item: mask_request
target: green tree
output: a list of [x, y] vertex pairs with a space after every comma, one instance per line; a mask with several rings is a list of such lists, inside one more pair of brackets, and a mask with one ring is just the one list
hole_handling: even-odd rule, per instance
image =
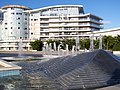
[[72, 50], [72, 46], [76, 44], [75, 41], [75, 39], [66, 39], [62, 41], [62, 42], [64, 46], [64, 50], [66, 46], [67, 43], [69, 50]]
[[119, 35], [115, 37], [115, 43], [112, 50], [115, 51], [120, 51], [120, 35]]
[[[112, 50], [120, 50], [119, 48], [120, 46], [119, 42], [120, 44], [120, 35], [119, 35], [115, 37], [109, 36], [103, 36], [102, 40], [103, 48], [103, 49]], [[52, 46], [52, 50], [53, 49], [54, 41], [56, 43], [56, 47], [58, 47], [58, 46], [62, 41], [63, 47], [62, 45], [62, 49], [66, 49], [66, 43], [68, 46], [69, 50], [72, 50], [72, 46], [75, 45], [76, 45], [76, 43], [75, 39], [70, 39], [56, 40], [54, 40], [50, 39], [46, 41], [49, 45], [51, 42]], [[43, 42], [41, 40], [37, 40], [35, 41], [30, 43], [31, 47], [32, 45], [33, 50], [41, 51], [42, 50]], [[90, 45], [90, 39], [88, 38], [86, 39], [80, 39], [80, 49], [86, 49], [84, 48], [89, 49]], [[97, 49], [99, 48], [99, 40], [98, 37], [95, 41], [94, 39], [94, 48]]]
[[61, 40], [54, 40], [50, 39], [46, 41], [49, 45], [51, 42], [52, 46], [52, 49], [54, 49], [54, 41], [56, 43], [56, 47], [58, 47], [58, 45], [63, 41]]
[[103, 36], [103, 43], [104, 49], [111, 50], [112, 50], [113, 47], [116, 42], [116, 39], [114, 37], [110, 36]]
[[85, 48], [88, 49], [89, 49], [90, 45], [90, 39], [85, 39], [84, 43], [85, 41]]
[[52, 47], [53, 50], [53, 46], [54, 40], [50, 39], [49, 39], [46, 41], [48, 45], [51, 43]]
[[33, 50], [42, 51], [43, 43], [41, 40], [37, 40], [35, 41], [30, 43], [30, 45], [31, 45]]
[[120, 42], [118, 43], [117, 43], [114, 45], [112, 50], [115, 51], [120, 51]]
[[117, 42], [115, 43], [120, 42], [120, 35], [116, 35], [118, 36], [114, 37], [116, 41]]
[[99, 47], [99, 41], [101, 41], [97, 38], [98, 39], [94, 40], [94, 49], [98, 49]]
[[85, 40], [84, 39], [80, 39], [80, 49], [85, 49]]

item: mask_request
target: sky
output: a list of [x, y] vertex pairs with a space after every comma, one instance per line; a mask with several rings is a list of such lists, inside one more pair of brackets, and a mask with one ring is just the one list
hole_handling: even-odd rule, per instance
[[84, 12], [86, 13], [90, 13], [100, 17], [103, 19], [103, 24], [104, 22], [103, 27], [104, 27], [103, 30], [114, 28], [116, 28], [120, 27], [120, 0], [0, 0], [0, 7], [7, 5], [12, 5], [10, 4], [16, 5], [20, 5], [29, 7], [33, 9], [36, 9], [49, 6], [58, 5], [83, 5]]

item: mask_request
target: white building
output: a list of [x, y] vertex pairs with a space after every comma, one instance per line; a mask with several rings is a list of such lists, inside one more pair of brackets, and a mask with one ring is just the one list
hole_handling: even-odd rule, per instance
[[103, 20], [99, 17], [89, 13], [87, 14], [84, 13], [84, 10], [82, 5], [59, 5], [46, 7], [32, 10], [29, 8], [24, 6], [16, 5], [9, 5], [1, 7], [0, 12], [0, 41], [0, 50], [18, 50], [19, 46], [19, 39], [22, 39], [22, 44], [23, 42], [22, 48], [23, 46], [24, 50], [30, 50], [30, 46], [29, 44], [31, 39], [32, 41], [38, 39], [45, 40], [50, 38], [51, 39], [57, 39], [72, 38], [76, 38], [77, 36], [82, 37], [89, 37], [91, 33], [89, 32], [98, 31], [102, 28], [101, 25], [102, 25], [101, 20]]
[[[24, 40], [20, 39], [18, 40], [4, 40], [0, 41], [0, 51], [13, 51], [20, 50], [20, 48], [23, 48], [21, 50], [26, 51], [27, 49], [27, 51], [31, 50], [30, 42], [34, 41], [32, 40]], [[22, 41], [21, 42], [21, 40], [22, 40]], [[21, 45], [21, 46], [20, 47], [20, 45]]]
[[0, 31], [1, 35], [0, 36], [1, 40], [12, 40], [21, 39], [19, 38], [23, 39], [27, 39], [28, 37], [28, 18], [29, 20], [28, 16], [30, 16], [26, 13], [24, 13], [25, 10], [29, 10], [30, 8], [24, 6], [14, 5], [9, 5], [1, 7], [0, 18], [1, 22], [0, 20], [0, 28], [1, 26]]
[[83, 6], [81, 5], [57, 5], [55, 6], [51, 6], [37, 9], [31, 10], [24, 11], [30, 13], [29, 22], [30, 34], [29, 32], [30, 39], [45, 39], [52, 38], [50, 39], [63, 38], [73, 38], [77, 36], [82, 37], [89, 37], [88, 31], [89, 32], [98, 31], [102, 28], [101, 27], [100, 25], [102, 24], [101, 21], [102, 19], [100, 17], [90, 14], [91, 13], [85, 14], [84, 11]]
[[107, 37], [109, 35], [114, 37], [115, 36], [120, 35], [120, 27], [116, 28], [113, 28], [105, 30], [95, 31], [93, 32], [94, 36], [99, 36], [101, 33], [102, 36], [106, 35]]

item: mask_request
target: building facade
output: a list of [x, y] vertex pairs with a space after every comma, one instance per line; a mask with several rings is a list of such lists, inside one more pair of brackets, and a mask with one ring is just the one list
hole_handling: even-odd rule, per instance
[[102, 27], [101, 28], [102, 23], [101, 22], [102, 18], [99, 17], [89, 13], [85, 14], [84, 11], [83, 6], [81, 5], [59, 5], [46, 7], [37, 9], [33, 9], [33, 10], [27, 7], [18, 5], [9, 5], [1, 7], [0, 12], [0, 50], [19, 50], [19, 42], [21, 38], [22, 40], [24, 50], [30, 50], [30, 44], [29, 46], [30, 41], [38, 40], [41, 39], [41, 40], [54, 39], [74, 38], [79, 37], [89, 37], [91, 32], [95, 31], [99, 31]]
[[0, 15], [1, 13], [0, 18], [1, 16], [0, 20], [1, 19], [0, 23], [1, 27], [0, 33], [1, 31], [1, 40], [10, 40], [23, 39], [27, 39], [28, 37], [28, 28], [29, 30], [28, 26], [28, 22], [29, 16], [27, 13], [24, 13], [25, 10], [29, 10], [30, 8], [24, 6], [14, 5], [9, 5], [1, 7], [1, 11]]
[[101, 21], [102, 19], [100, 17], [90, 14], [91, 13], [85, 14], [84, 11], [83, 6], [81, 5], [58, 5], [54, 6], [50, 6], [48, 7], [24, 11], [27, 12], [30, 14], [29, 21], [30, 24], [29, 25], [30, 32], [29, 35], [30, 36], [29, 38], [33, 40], [38, 39], [44, 40], [49, 38], [54, 39], [72, 38], [75, 38], [76, 36], [83, 37], [89, 37], [88, 31], [89, 32], [98, 31], [102, 28], [101, 25], [102, 24]]

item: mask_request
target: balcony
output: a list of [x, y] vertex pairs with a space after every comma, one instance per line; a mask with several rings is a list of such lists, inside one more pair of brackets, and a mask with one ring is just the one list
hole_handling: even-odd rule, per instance
[[87, 34], [80, 34], [82, 35], [70, 34], [68, 35], [66, 34], [62, 35], [59, 35], [59, 37], [74, 37], [78, 36], [83, 37], [89, 37], [91, 35]]
[[39, 32], [49, 32], [49, 30], [42, 30]]
[[40, 21], [40, 23], [49, 23], [49, 21]]
[[89, 19], [89, 21], [90, 21], [97, 24], [102, 24], [100, 25], [104, 24], [100, 21], [93, 19]]
[[58, 32], [81, 32], [88, 31], [88, 32], [92, 30], [90, 29], [86, 29], [82, 28], [84, 29], [70, 29], [66, 30], [64, 29], [60, 30], [58, 29], [54, 29], [42, 30], [39, 32], [53, 32], [51, 33]]
[[49, 38], [49, 36], [47, 35], [40, 35], [40, 38]]
[[104, 28], [102, 26], [95, 24], [90, 24], [91, 27], [93, 27], [101, 29]]
[[48, 38], [55, 37], [59, 37], [59, 35], [40, 35], [40, 38]]

